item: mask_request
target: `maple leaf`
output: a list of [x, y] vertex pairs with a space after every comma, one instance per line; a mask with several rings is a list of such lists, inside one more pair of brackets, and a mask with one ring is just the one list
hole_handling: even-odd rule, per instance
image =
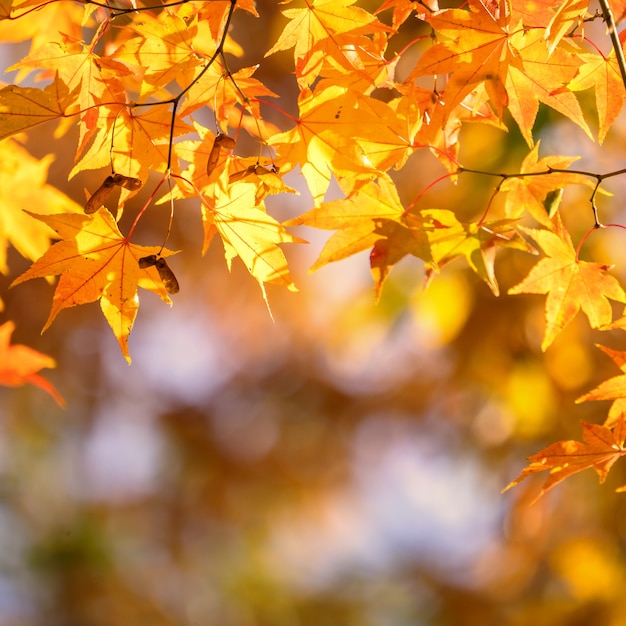
[[345, 63], [344, 36], [351, 35], [366, 34], [370, 35], [377, 31], [390, 31], [390, 28], [378, 21], [376, 17], [362, 8], [353, 6], [356, 0], [311, 0], [305, 8], [287, 9], [281, 12], [290, 20], [278, 40], [265, 56], [268, 56], [282, 50], [294, 49], [296, 76], [301, 88], [310, 86], [320, 74], [321, 67], [327, 57], [334, 57], [340, 64]]
[[[545, 227], [552, 228], [552, 217], [558, 208], [558, 201], [551, 208], [550, 212], [546, 210], [546, 201], [550, 193], [557, 192], [568, 185], [577, 184], [592, 186], [588, 177], [576, 173], [558, 172], [552, 172], [545, 175], [517, 176], [509, 178], [503, 181], [499, 188], [501, 192], [506, 193], [505, 213], [508, 217], [514, 219], [520, 218], [526, 211], [536, 220]], [[547, 172], [551, 169], [566, 169], [580, 157], [560, 156], [553, 155], [539, 159], [538, 157], [540, 142], [538, 141], [523, 161], [519, 173], [528, 174], [535, 174], [539, 172]]]
[[507, 11], [492, 11], [479, 0], [471, 0], [468, 4], [470, 10], [456, 9], [444, 10], [425, 18], [435, 30], [440, 41], [420, 58], [408, 80], [414, 80], [423, 74], [450, 74], [446, 86], [446, 111], [449, 116], [478, 83], [483, 83], [498, 116], [502, 119], [503, 109], [507, 106], [528, 144], [532, 146], [532, 130], [537, 114], [540, 101], [560, 112], [581, 127], [587, 135], [591, 135], [575, 95], [563, 88], [576, 74], [581, 63], [577, 55], [559, 47], [550, 53], [541, 29], [526, 31], [520, 22], [511, 22], [512, 14]]
[[437, 266], [442, 267], [459, 257], [465, 257], [470, 267], [487, 285], [495, 295], [499, 296], [499, 287], [496, 279], [494, 266], [497, 248], [505, 247], [534, 253], [534, 249], [523, 239], [519, 236], [514, 227], [515, 220], [498, 220], [481, 223], [462, 223], [453, 219], [443, 229], [443, 224], [430, 235], [432, 256]]
[[401, 57], [395, 56], [388, 60], [385, 55], [388, 39], [385, 32], [377, 32], [370, 36], [362, 35], [350, 37], [345, 37], [346, 41], [342, 47], [343, 53], [340, 57], [324, 56], [321, 62], [320, 73], [321, 77], [317, 85], [323, 89], [333, 85], [343, 86], [363, 95], [370, 95], [375, 88], [384, 87], [391, 89], [395, 88], [394, 80], [396, 67]]
[[227, 120], [237, 105], [242, 106], [245, 101], [246, 110], [253, 114], [257, 120], [261, 118], [260, 110], [257, 99], [261, 97], [277, 97], [277, 95], [259, 80], [252, 77], [258, 66], [243, 68], [228, 76], [226, 70], [218, 63], [213, 63], [209, 69], [205, 71], [199, 80], [195, 81], [186, 94], [179, 111], [182, 118], [201, 107], [208, 106], [214, 110], [219, 119]]
[[139, 259], [153, 254], [166, 257], [174, 253], [156, 246], [142, 246], [130, 243], [120, 232], [110, 212], [101, 207], [97, 212], [91, 215], [65, 213], [45, 216], [29, 213], [55, 230], [62, 240], [56, 243], [24, 273], [13, 281], [12, 286], [34, 278], [61, 275], [54, 294], [50, 315], [42, 331], [48, 328], [62, 309], [99, 300], [101, 309], [116, 337], [123, 353], [129, 364], [128, 340], [139, 306], [137, 286], [156, 292], [165, 302], [172, 304], [155, 266], [140, 268]]
[[193, 80], [196, 68], [203, 62], [194, 49], [193, 42], [197, 34], [197, 18], [187, 19], [170, 11], [165, 11], [154, 17], [145, 13], [129, 25], [129, 29], [137, 35], [130, 38], [115, 51], [114, 57], [122, 61], [144, 68], [142, 79], [140, 96], [145, 97], [158, 91], [173, 82], [184, 88]]
[[554, 230], [538, 230], [519, 227], [520, 231], [536, 242], [547, 256], [533, 267], [527, 277], [509, 290], [509, 294], [531, 293], [536, 294], [547, 294], [546, 305], [546, 332], [541, 346], [544, 351], [549, 347], [556, 337], [574, 318], [581, 309], [587, 317], [592, 328], [598, 328], [609, 324], [612, 319], [612, 310], [609, 299], [620, 302], [626, 302], [626, 295], [619, 282], [608, 273], [606, 265], [578, 260], [570, 237], [557, 215], [555, 219]]
[[[290, 171], [299, 163], [317, 207], [321, 203], [330, 184], [332, 174], [342, 177], [365, 181], [375, 178], [375, 172], [363, 150], [354, 137], [342, 135], [342, 116], [349, 115], [349, 111], [354, 109], [354, 99], [347, 98], [348, 90], [338, 86], [334, 86], [317, 93], [303, 88], [299, 100], [300, 117], [296, 121], [296, 126], [290, 130], [272, 137], [267, 141], [277, 152], [276, 163], [281, 172]], [[360, 120], [362, 132], [367, 130], [367, 120]]]
[[68, 37], [79, 41], [82, 37], [82, 26], [89, 26], [93, 22], [85, 18], [85, 11], [82, 6], [55, 2], [42, 2], [38, 0], [33, 2], [13, 2], [13, 13], [17, 13], [21, 10], [36, 6], [38, 10], [25, 11], [19, 18], [19, 24], [12, 19], [0, 20], [0, 41], [11, 42], [30, 41], [30, 48], [31, 52], [52, 41], [62, 41]]
[[0, 140], [34, 127], [45, 122], [61, 118], [69, 114], [68, 108], [72, 102], [69, 98], [67, 87], [56, 77], [53, 82], [42, 90], [30, 87], [21, 87], [14, 85], [9, 85], [0, 89]]
[[[603, 351], [615, 362], [622, 372], [622, 374], [611, 378], [603, 382], [595, 388], [577, 399], [575, 403], [580, 403], [588, 401], [592, 401], [613, 400], [607, 419], [604, 425], [608, 427], [613, 427], [622, 414], [626, 414], [626, 352], [614, 350], [605, 346], [597, 344], [595, 345]], [[623, 327], [623, 321], [618, 320], [613, 324], [605, 329], [616, 328]]]
[[82, 208], [56, 188], [46, 183], [47, 171], [54, 157], [50, 156], [39, 159], [34, 158], [22, 145], [11, 137], [0, 142], [0, 272], [6, 274], [8, 270], [6, 259], [7, 244], [11, 244], [21, 255], [31, 260], [39, 258], [49, 247], [51, 237], [55, 234], [49, 227], [40, 222], [33, 220], [23, 211], [23, 207], [40, 206], [42, 212], [51, 213], [74, 211], [79, 213]]
[[37, 386], [50, 394], [61, 407], [65, 407], [65, 401], [52, 384], [38, 372], [44, 368], [52, 368], [57, 367], [54, 359], [31, 348], [20, 344], [10, 344], [10, 339], [16, 325], [10, 321], [0, 325], [0, 384], [7, 386], [20, 386], [27, 383]]
[[300, 104], [300, 116], [293, 129], [275, 136], [268, 141], [277, 151], [276, 164], [281, 172], [291, 170], [299, 163], [312, 195], [316, 206], [320, 205], [328, 188], [332, 174], [338, 179], [352, 180], [355, 188], [365, 183], [391, 167], [400, 167], [416, 147], [413, 141], [420, 122], [410, 123], [391, 106], [383, 102], [347, 88], [334, 85], [313, 92], [302, 90]]
[[613, 49], [607, 57], [596, 54], [580, 54], [579, 58], [583, 61], [577, 76], [570, 81], [567, 86], [571, 91], [581, 91], [593, 87], [595, 91], [596, 105], [599, 125], [598, 132], [598, 142], [602, 144], [609, 129], [618, 116], [622, 108], [625, 96], [625, 90], [618, 63]]
[[282, 285], [293, 291], [297, 290], [291, 279], [286, 258], [278, 244], [303, 242], [302, 240], [289, 234], [282, 225], [266, 213], [264, 205], [258, 202], [256, 196], [256, 185], [244, 180], [226, 186], [226, 192], [220, 192], [220, 187], [215, 184], [215, 193], [206, 195], [202, 204], [204, 235], [203, 254], [207, 250], [215, 234], [218, 233], [223, 243], [227, 265], [230, 271], [233, 258], [240, 257], [250, 273], [257, 281], [267, 302], [264, 284], [269, 283]]
[[587, 11], [589, 3], [588, 0], [565, 0], [556, 10], [553, 16], [546, 26], [544, 37], [548, 45], [549, 52], [552, 53], [562, 38], [566, 35], [582, 25], [585, 17], [588, 15]]
[[[387, 177], [383, 177], [379, 180], [370, 182], [345, 199], [330, 201], [296, 218], [289, 220], [285, 225], [292, 226], [304, 225], [317, 228], [338, 231], [330, 237], [311, 269], [312, 272], [331, 262], [335, 262], [372, 247], [377, 241], [385, 236], [385, 229], [394, 227], [396, 221], [402, 221], [404, 210], [393, 182]], [[419, 255], [430, 257], [427, 240], [420, 230], [407, 233], [407, 239], [411, 241], [411, 233], [414, 237], [412, 249], [408, 243], [396, 249], [400, 259], [411, 249]], [[406, 231], [406, 224], [403, 222], [397, 225]], [[394, 236], [390, 232], [386, 236]]]
[[84, 154], [78, 158], [69, 175], [70, 179], [83, 170], [103, 168], [107, 167], [130, 177], [146, 180], [150, 170], [164, 171], [167, 162], [171, 132], [175, 137], [190, 132], [194, 128], [177, 117], [173, 127], [171, 111], [168, 104], [163, 103], [147, 109], [123, 108], [115, 115], [111, 112], [98, 128], [92, 142]]
[[593, 468], [596, 472], [601, 483], [605, 480], [609, 471], [615, 462], [626, 453], [624, 446], [624, 441], [626, 437], [626, 420], [623, 414], [621, 418], [613, 428], [582, 422], [583, 432], [583, 442], [573, 440], [559, 441], [545, 448], [539, 452], [529, 457], [530, 464], [521, 472], [519, 476], [506, 487], [503, 492], [518, 484], [527, 477], [541, 471], [549, 471], [549, 475], [537, 497], [537, 499], [568, 477], [583, 470]]
[[470, 0], [467, 4], [470, 9], [450, 9], [437, 12], [424, 17], [437, 34], [439, 43], [424, 53], [411, 75], [411, 79], [423, 74], [450, 74], [446, 87], [446, 106], [453, 110], [471, 91], [475, 84], [485, 82], [487, 90], [495, 107], [501, 113], [503, 104], [506, 104], [506, 93], [504, 85], [509, 65], [515, 58], [509, 45], [510, 35], [521, 30], [521, 24], [510, 24], [510, 14], [501, 13], [493, 14], [486, 5], [476, 0]]
[[588, 137], [593, 138], [590, 129], [584, 118], [581, 108], [576, 96], [565, 87], [577, 74], [582, 63], [578, 55], [558, 46], [550, 55], [540, 30], [519, 32], [516, 36], [515, 46], [521, 58], [521, 64], [510, 64], [505, 81], [507, 97], [507, 108], [517, 123], [528, 145], [533, 146], [532, 129], [536, 120], [540, 101], [568, 118], [584, 131]]

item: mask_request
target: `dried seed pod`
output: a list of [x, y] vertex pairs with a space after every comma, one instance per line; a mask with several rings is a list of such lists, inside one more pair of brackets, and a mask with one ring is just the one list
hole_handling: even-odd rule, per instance
[[249, 165], [246, 169], [235, 172], [229, 175], [229, 182], [231, 183], [240, 180], [244, 179], [248, 176], [252, 174], [256, 173], [256, 165]]
[[87, 214], [95, 213], [104, 203], [110, 195], [115, 184], [114, 177], [108, 176], [101, 185], [90, 197], [87, 201], [84, 207], [84, 212]]
[[179, 284], [174, 274], [164, 258], [159, 258], [156, 262], [156, 268], [167, 292], [171, 294], [175, 294], [179, 292]]
[[217, 166], [219, 162], [221, 149], [230, 150], [235, 148], [235, 140], [222, 132], [215, 137], [207, 163], [207, 175], [210, 176]]
[[142, 185], [142, 181], [137, 178], [129, 177], [119, 174], [115, 174], [111, 177], [114, 185], [120, 186], [130, 190], [134, 190], [139, 189]]
[[157, 261], [157, 256], [153, 254], [145, 257], [140, 258], [138, 262], [139, 263], [139, 267], [143, 269], [156, 265]]
[[179, 292], [179, 284], [173, 272], [164, 258], [160, 258], [153, 254], [139, 259], [139, 268], [146, 268], [155, 266], [167, 292], [171, 294], [175, 294]]

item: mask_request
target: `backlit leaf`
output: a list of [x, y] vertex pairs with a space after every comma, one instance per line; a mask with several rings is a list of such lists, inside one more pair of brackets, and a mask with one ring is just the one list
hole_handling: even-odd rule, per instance
[[571, 440], [557, 442], [529, 457], [530, 464], [521, 472], [519, 476], [504, 489], [505, 491], [516, 485], [524, 479], [538, 472], [549, 471], [549, 474], [538, 496], [539, 497], [570, 476], [583, 470], [594, 468], [599, 478], [600, 482], [604, 482], [609, 471], [615, 462], [626, 453], [623, 442], [626, 438], [626, 420], [623, 415], [621, 419], [613, 428], [592, 424], [582, 423], [583, 429], [583, 442]]
[[139, 305], [137, 286], [156, 292], [165, 302], [171, 303], [155, 267], [140, 268], [139, 259], [150, 254], [171, 255], [170, 251], [154, 246], [140, 246], [129, 242], [120, 232], [111, 214], [102, 207], [92, 215], [76, 214], [60, 214], [47, 216], [30, 214], [54, 229], [63, 240], [56, 243], [23, 274], [14, 281], [13, 285], [35, 278], [60, 275], [55, 292], [49, 317], [43, 329], [47, 329], [62, 310], [76, 305], [99, 301], [103, 313], [114, 333], [126, 358], [130, 362], [128, 347], [128, 337], [132, 329]]
[[626, 303], [626, 294], [617, 279], [610, 275], [606, 265], [578, 260], [570, 237], [557, 215], [554, 230], [537, 230], [520, 227], [520, 231], [537, 243], [546, 256], [535, 265], [524, 280], [509, 290], [509, 294], [531, 293], [536, 294], [547, 294], [546, 303], [546, 330], [541, 349], [546, 350], [557, 336], [574, 318], [581, 309], [585, 313], [592, 328], [597, 328], [609, 324], [612, 319], [612, 310], [610, 300]]

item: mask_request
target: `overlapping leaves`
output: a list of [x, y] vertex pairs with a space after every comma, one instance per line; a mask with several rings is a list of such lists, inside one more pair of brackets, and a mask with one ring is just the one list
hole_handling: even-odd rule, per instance
[[[551, 109], [592, 136], [580, 103], [593, 88], [599, 141], [604, 140], [622, 108], [625, 92], [615, 53], [602, 54], [582, 36], [587, 21], [596, 18], [582, 1], [547, 2], [470, 0], [459, 8], [439, 10], [436, 1], [380, 0], [377, 10], [357, 0], [294, 0], [281, 3], [274, 43], [265, 51], [233, 38], [228, 31], [240, 10], [257, 15], [253, 0], [169, 3], [164, 7], [138, 1], [131, 9], [17, 0], [0, 2], [0, 40], [32, 40], [28, 54], [13, 66], [18, 81], [0, 88], [0, 135], [4, 169], [35, 182], [18, 192], [2, 179], [0, 217], [0, 270], [6, 273], [5, 250], [8, 242], [36, 262], [14, 284], [36, 277], [59, 276], [46, 329], [64, 308], [97, 300], [127, 359], [128, 338], [138, 310], [138, 286], [153, 291], [170, 302], [163, 280], [169, 251], [160, 244], [142, 247], [133, 242], [133, 229], [122, 235], [113, 215], [93, 196], [86, 215], [43, 181], [48, 160], [35, 163], [11, 137], [52, 121], [58, 135], [75, 125], [76, 148], [68, 177], [99, 170], [104, 180], [140, 180], [158, 202], [171, 202], [174, 220], [180, 219], [178, 200], [194, 198], [196, 210], [190, 218], [203, 233], [203, 252], [215, 239], [221, 242], [228, 267], [238, 258], [265, 292], [266, 283], [295, 289], [284, 245], [301, 241], [287, 228], [305, 226], [333, 231], [312, 269], [366, 251], [378, 297], [395, 265], [408, 255], [421, 259], [428, 279], [452, 263], [465, 263], [498, 296], [497, 257], [501, 249], [539, 252], [539, 261], [509, 293], [545, 296], [546, 323], [545, 350], [581, 310], [593, 329], [622, 328], [620, 320], [613, 322], [612, 303], [626, 303], [624, 290], [607, 265], [581, 259], [559, 216], [562, 190], [572, 185], [587, 185], [594, 199], [603, 179], [571, 171], [575, 156], [539, 155], [536, 125], [542, 107]], [[397, 190], [393, 172], [412, 167], [412, 154], [423, 149], [451, 182], [472, 174], [460, 164], [463, 129], [472, 122], [504, 130], [512, 117], [530, 150], [515, 173], [505, 174], [494, 188], [493, 207], [477, 207], [473, 217], [451, 205], [422, 201], [420, 192], [433, 181], [421, 179], [412, 199]], [[575, 467], [594, 466], [603, 478], [623, 443], [622, 426], [614, 408], [612, 422], [601, 427], [585, 426], [584, 443], [567, 442], [535, 459], [524, 476], [548, 467], [554, 484], [570, 473], [561, 457], [585, 458]], [[298, 111], [284, 105], [256, 71], [268, 56], [291, 60]], [[299, 172], [313, 200], [302, 194], [300, 214], [282, 225], [267, 211], [266, 197], [294, 192], [283, 177]], [[608, 381], [584, 399], [608, 397], [620, 403], [619, 382]], [[125, 187], [116, 208], [132, 200], [138, 189]], [[415, 37], [407, 44], [402, 25]], [[151, 208], [148, 200], [137, 219]], [[49, 247], [54, 231], [60, 240]]]

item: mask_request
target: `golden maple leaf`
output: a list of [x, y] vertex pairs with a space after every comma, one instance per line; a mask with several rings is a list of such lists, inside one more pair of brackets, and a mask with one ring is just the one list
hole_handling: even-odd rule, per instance
[[0, 272], [6, 274], [8, 270], [6, 260], [7, 245], [11, 244], [21, 255], [31, 260], [37, 259], [48, 249], [53, 231], [43, 223], [32, 220], [22, 209], [29, 206], [40, 206], [42, 212], [56, 213], [73, 211], [80, 212], [82, 208], [56, 188], [46, 183], [48, 169], [53, 159], [50, 155], [41, 159], [34, 158], [22, 145], [12, 138], [0, 142], [0, 236]]

